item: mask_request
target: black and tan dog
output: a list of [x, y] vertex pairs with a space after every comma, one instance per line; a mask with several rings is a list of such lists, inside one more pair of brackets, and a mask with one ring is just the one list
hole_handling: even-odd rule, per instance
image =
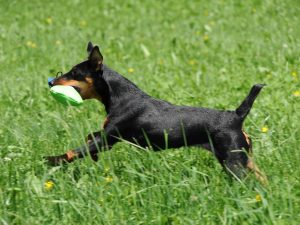
[[251, 140], [242, 129], [242, 125], [263, 85], [259, 84], [254, 85], [246, 98], [236, 110], [232, 111], [226, 111], [204, 108], [200, 108], [185, 106], [177, 106], [165, 101], [153, 98], [142, 91], [134, 84], [104, 64], [102, 55], [99, 50], [98, 46], [94, 46], [89, 41], [87, 49], [89, 55], [87, 60], [80, 63], [75, 66], [68, 72], [58, 77], [50, 83], [51, 86], [58, 85], [68, 85], [72, 86], [79, 92], [83, 99], [96, 99], [104, 104], [107, 115], [102, 131], [91, 134], [88, 137], [87, 145], [71, 150], [64, 154], [59, 156], [50, 156], [46, 158], [51, 165], [56, 165], [89, 155], [95, 160], [98, 159], [97, 153], [109, 149], [117, 142], [121, 140], [125, 140], [136, 144], [143, 147], [150, 147], [154, 150], [159, 150], [169, 148], [177, 148], [183, 146], [197, 145], [209, 150], [213, 153], [225, 169], [240, 179], [247, 170], [253, 171], [260, 180], [265, 181], [264, 177], [254, 164], [249, 156], [251, 145]]

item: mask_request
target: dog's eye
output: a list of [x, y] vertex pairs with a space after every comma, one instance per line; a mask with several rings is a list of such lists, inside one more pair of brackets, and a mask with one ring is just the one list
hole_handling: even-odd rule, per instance
[[73, 69], [71, 73], [71, 75], [75, 78], [76, 78], [78, 73], [76, 69]]

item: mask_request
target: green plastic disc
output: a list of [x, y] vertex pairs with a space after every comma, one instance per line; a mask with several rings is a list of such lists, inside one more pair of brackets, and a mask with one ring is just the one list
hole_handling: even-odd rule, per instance
[[56, 85], [52, 87], [51, 86], [50, 91], [51, 95], [58, 101], [63, 104], [66, 105], [78, 106], [82, 104], [83, 102], [83, 100], [80, 95], [72, 86]]

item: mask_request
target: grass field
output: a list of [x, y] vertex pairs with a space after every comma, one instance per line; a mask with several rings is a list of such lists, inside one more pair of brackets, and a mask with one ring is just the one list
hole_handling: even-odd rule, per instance
[[[300, 2], [296, 0], [276, 1], [229, 1], [110, 1], [79, 1], [50, 1], [0, 0], [0, 224], [208, 224], [300, 224], [300, 127], [300, 55]], [[105, 116], [103, 106], [95, 101], [88, 101], [80, 108], [62, 106], [51, 97], [47, 85], [47, 77], [55, 75], [57, 71], [65, 72], [75, 64], [86, 58], [86, 45], [89, 40], [100, 45], [105, 63], [135, 83], [146, 92], [155, 97], [164, 99], [176, 104], [211, 107], [222, 109], [235, 109], [246, 95], [254, 83], [266, 83], [245, 123], [245, 129], [251, 136], [254, 143], [255, 161], [269, 178], [269, 186], [263, 186], [252, 177], [240, 182], [230, 180], [210, 153], [197, 148], [184, 148], [156, 153], [142, 151], [125, 143], [119, 143], [111, 151], [103, 153], [97, 163], [88, 158], [74, 162], [66, 167], [48, 168], [42, 161], [42, 156], [61, 154], [69, 149], [82, 145], [88, 132], [99, 130]]]

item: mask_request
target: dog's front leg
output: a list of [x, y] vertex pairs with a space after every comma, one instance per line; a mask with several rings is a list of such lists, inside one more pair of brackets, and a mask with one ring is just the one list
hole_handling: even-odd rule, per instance
[[116, 139], [109, 135], [105, 135], [105, 133], [103, 132], [96, 132], [92, 134], [90, 134], [87, 138], [87, 144], [77, 148], [69, 151], [62, 155], [56, 156], [51, 156], [45, 157], [46, 162], [47, 161], [49, 165], [56, 166], [65, 163], [69, 163], [73, 161], [78, 158], [82, 158], [88, 155], [90, 155], [93, 160], [97, 161], [98, 159], [97, 153], [103, 151], [111, 149], [112, 145], [117, 141]]
[[[89, 145], [94, 141], [97, 139], [95, 138], [100, 138], [102, 134], [102, 131], [96, 131], [98, 132], [94, 132], [89, 134], [88, 135], [86, 138], [86, 144]], [[99, 152], [91, 153], [90, 151], [90, 155], [91, 157], [94, 161], [98, 161], [98, 155], [97, 153]]]

